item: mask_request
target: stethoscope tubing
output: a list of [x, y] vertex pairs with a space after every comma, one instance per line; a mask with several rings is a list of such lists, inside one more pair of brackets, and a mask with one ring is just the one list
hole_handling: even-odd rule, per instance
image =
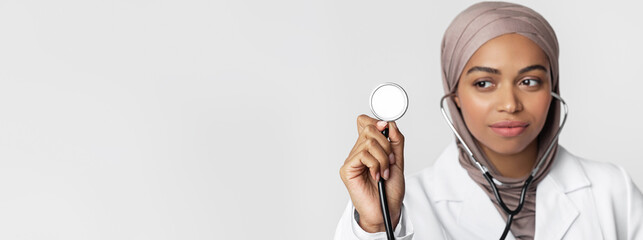
[[[380, 204], [386, 232], [387, 238], [389, 240], [394, 240], [394, 232], [392, 227], [390, 213], [388, 205], [386, 192], [385, 189], [385, 181], [384, 179], [381, 175], [378, 181], [378, 188], [380, 199]], [[388, 137], [388, 128], [382, 131], [382, 133], [387, 139]]]
[[552, 141], [548, 147], [545, 153], [531, 172], [529, 177], [525, 181], [522, 188], [518, 206], [513, 211], [505, 204], [500, 195], [496, 185], [493, 180], [493, 178], [486, 167], [479, 163], [474, 157], [472, 152], [455, 128], [451, 119], [447, 114], [444, 108], [444, 100], [455, 95], [455, 93], [450, 93], [443, 96], [440, 101], [440, 108], [443, 116], [447, 122], [450, 128], [462, 145], [463, 145], [473, 164], [479, 168], [485, 178], [492, 188], [494, 196], [503, 210], [508, 216], [506, 225], [500, 238], [501, 240], [505, 239], [508, 233], [514, 216], [520, 212], [524, 204], [525, 196], [528, 188], [536, 174], [553, 148], [555, 141], [559, 137], [560, 133], [566, 122], [568, 111], [568, 107], [565, 101], [557, 94], [551, 91], [551, 95], [562, 103], [564, 111], [564, 117]]
[[387, 197], [385, 189], [385, 181], [381, 176], [378, 182], [378, 186], [380, 198], [380, 203], [386, 230], [387, 239], [392, 240], [394, 240], [393, 230], [391, 222], [390, 213], [390, 212], [388, 208]]

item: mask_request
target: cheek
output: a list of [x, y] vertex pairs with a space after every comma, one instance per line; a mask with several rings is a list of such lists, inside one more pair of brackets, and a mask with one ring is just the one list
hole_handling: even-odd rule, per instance
[[471, 132], [475, 134], [486, 126], [486, 119], [489, 113], [491, 107], [491, 103], [487, 99], [483, 98], [477, 98], [469, 96], [468, 97], [460, 99], [461, 103], [461, 110], [465, 123]]
[[548, 93], [546, 93], [541, 95], [537, 96], [530, 101], [527, 101], [528, 105], [524, 108], [529, 110], [531, 115], [534, 117], [534, 120], [538, 125], [539, 132], [545, 124], [547, 118], [549, 109], [551, 102], [551, 98]]

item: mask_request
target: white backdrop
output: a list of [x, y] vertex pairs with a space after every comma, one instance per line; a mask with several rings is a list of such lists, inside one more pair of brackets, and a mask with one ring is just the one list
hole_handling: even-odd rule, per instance
[[[324, 1], [193, 1], [112, 0], [108, 1], [66, 1], [0, 0], [0, 239], [330, 239], [349, 197], [337, 173], [357, 137], [355, 119], [362, 112], [370, 115], [367, 100], [371, 89], [381, 82], [394, 81], [406, 88], [410, 99], [409, 111], [398, 123], [406, 137], [407, 175], [431, 165], [444, 146], [453, 138], [439, 113], [438, 102], [442, 93], [439, 58], [440, 40], [450, 21], [473, 1], [384, 1], [378, 0]], [[561, 51], [561, 93], [570, 105], [570, 118], [559, 142], [573, 153], [592, 159], [624, 165], [639, 186], [643, 186], [642, 125], [643, 82], [640, 76], [643, 36], [638, 1], [543, 1], [518, 1], [545, 15], [558, 33]]]

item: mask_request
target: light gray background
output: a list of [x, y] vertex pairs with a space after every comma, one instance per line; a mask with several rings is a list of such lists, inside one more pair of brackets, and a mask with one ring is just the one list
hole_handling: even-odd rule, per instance
[[[440, 37], [452, 19], [473, 1], [329, 1], [143, 1], [121, 0], [99, 1], [56, 1], [0, 0], [0, 239], [330, 239], [349, 197], [337, 173], [357, 137], [355, 117], [369, 111], [367, 99], [371, 89], [381, 82], [394, 81], [405, 87], [410, 97], [410, 109], [398, 123], [406, 137], [407, 175], [430, 166], [452, 137], [437, 108], [442, 91], [439, 60]], [[643, 56], [640, 4], [635, 1], [549, 1], [520, 1], [544, 15], [557, 31], [561, 50], [561, 93], [570, 105], [570, 118], [559, 142], [573, 153], [589, 158], [624, 165], [639, 186], [643, 186], [643, 166], [641, 154], [643, 83], [640, 72]]]

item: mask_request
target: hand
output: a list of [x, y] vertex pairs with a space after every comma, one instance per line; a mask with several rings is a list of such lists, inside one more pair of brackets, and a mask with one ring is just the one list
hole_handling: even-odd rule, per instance
[[[404, 137], [399, 130], [395, 122], [388, 122], [380, 121], [363, 114], [357, 117], [358, 138], [348, 157], [340, 169], [340, 175], [350, 195], [352, 202], [360, 216], [359, 224], [366, 232], [385, 232], [385, 227], [381, 211], [378, 188], [379, 176], [386, 180], [385, 185], [392, 222], [394, 230], [399, 219], [405, 191], [404, 170]], [[389, 125], [389, 141], [381, 132]]]

